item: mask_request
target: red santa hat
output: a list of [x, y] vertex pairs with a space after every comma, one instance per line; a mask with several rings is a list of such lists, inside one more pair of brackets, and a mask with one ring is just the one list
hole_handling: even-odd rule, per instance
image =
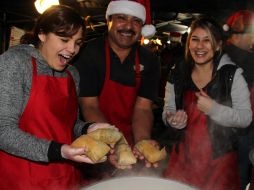
[[133, 1], [129, 0], [112, 0], [109, 4], [106, 11], [106, 19], [108, 19], [108, 17], [114, 14], [125, 14], [129, 15], [134, 16], [142, 20], [144, 25], [142, 28], [141, 34], [146, 38], [151, 38], [156, 32], [156, 31], [155, 27], [151, 24], [150, 9], [150, 0], [137, 0]]
[[234, 14], [229, 17], [225, 25], [223, 25], [223, 30], [227, 32], [228, 31], [232, 32], [233, 33], [250, 33], [254, 32], [254, 14], [252, 11], [248, 10], [241, 10], [234, 13]]

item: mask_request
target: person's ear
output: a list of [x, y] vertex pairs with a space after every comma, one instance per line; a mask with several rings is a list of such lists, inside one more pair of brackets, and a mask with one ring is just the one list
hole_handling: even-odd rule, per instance
[[46, 35], [44, 33], [40, 33], [39, 35], [38, 33], [38, 38], [39, 38], [41, 42], [45, 42], [46, 38]]

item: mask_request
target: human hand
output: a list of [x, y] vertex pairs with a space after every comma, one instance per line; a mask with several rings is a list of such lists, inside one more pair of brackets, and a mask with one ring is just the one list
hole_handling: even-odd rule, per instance
[[[84, 163], [82, 162], [90, 164], [95, 164], [92, 160], [85, 155], [86, 149], [87, 148], [74, 148], [69, 145], [65, 144], [61, 146], [61, 154], [63, 158], [77, 162]], [[106, 161], [107, 159], [107, 158], [105, 155], [100, 161], [96, 162], [96, 163], [100, 163]]]
[[118, 128], [113, 125], [112, 125], [108, 123], [94, 123], [90, 125], [87, 130], [87, 133], [89, 133], [98, 129], [106, 128], [110, 128], [114, 129], [118, 131]]
[[197, 108], [201, 111], [205, 113], [205, 114], [209, 112], [212, 107], [213, 103], [213, 101], [201, 88], [200, 92], [198, 92], [196, 93], [197, 99]]
[[166, 112], [166, 119], [169, 125], [174, 128], [178, 129], [182, 129], [182, 128], [186, 127], [187, 123], [187, 119], [188, 117], [185, 111], [181, 110], [179, 110], [175, 113], [169, 112], [170, 111]]
[[112, 149], [110, 153], [111, 153], [108, 157], [109, 162], [116, 168], [119, 169], [132, 169], [132, 165], [122, 165], [118, 164], [118, 158], [114, 151], [114, 149]]
[[[143, 160], [145, 161], [145, 165], [147, 168], [151, 168], [152, 167], [156, 168], [160, 165], [156, 162], [157, 163], [152, 163], [145, 159], [144, 155], [140, 152], [139, 151], [134, 145], [133, 152], [133, 153], [137, 159], [138, 158], [139, 160]], [[149, 140], [151, 143], [152, 144], [158, 149], [159, 149], [159, 145], [158, 142], [157, 142], [154, 140]]]

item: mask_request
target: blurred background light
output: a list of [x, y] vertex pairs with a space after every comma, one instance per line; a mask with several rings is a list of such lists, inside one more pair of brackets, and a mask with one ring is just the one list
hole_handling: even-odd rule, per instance
[[59, 0], [36, 0], [34, 3], [35, 6], [37, 11], [41, 14], [48, 8], [52, 6], [53, 5], [59, 5]]

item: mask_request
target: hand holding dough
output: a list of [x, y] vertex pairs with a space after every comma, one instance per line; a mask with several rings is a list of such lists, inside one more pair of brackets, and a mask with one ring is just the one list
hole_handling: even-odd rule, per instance
[[165, 158], [166, 156], [166, 150], [164, 146], [164, 148], [160, 150], [155, 147], [149, 140], [140, 140], [135, 146], [138, 150], [140, 153], [144, 155], [145, 159], [151, 163], [154, 163], [159, 161]]
[[121, 165], [126, 166], [134, 164], [138, 161], [137, 160], [132, 151], [129, 145], [128, 144], [120, 143], [122, 144], [117, 144], [116, 147], [116, 154], [118, 159], [117, 160], [118, 164]]
[[104, 158], [105, 155], [110, 151], [110, 147], [106, 144], [103, 142], [98, 141], [87, 135], [82, 135], [74, 141], [72, 142], [71, 146], [77, 148], [85, 148], [86, 150], [86, 152], [84, 154], [89, 157], [92, 161], [96, 163], [97, 162]]

